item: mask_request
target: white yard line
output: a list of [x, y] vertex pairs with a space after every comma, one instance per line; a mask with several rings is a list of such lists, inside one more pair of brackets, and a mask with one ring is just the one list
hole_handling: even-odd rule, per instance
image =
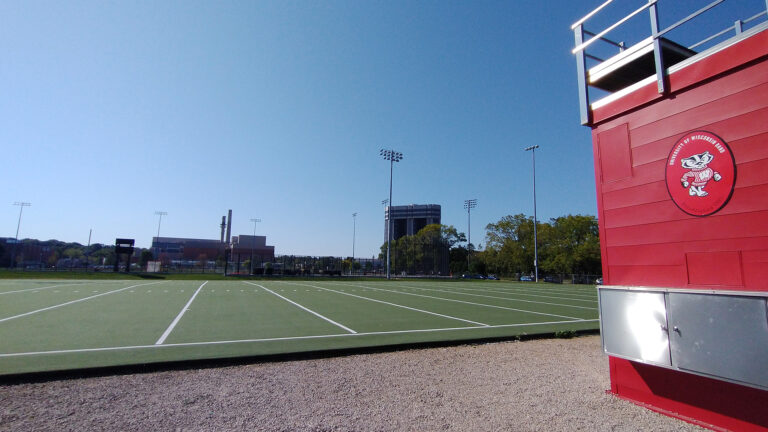
[[[297, 285], [314, 287], [315, 288], [362, 299], [370, 301], [389, 305], [397, 307], [415, 311], [432, 315], [442, 317], [474, 324], [480, 326], [487, 327], [490, 325], [483, 323], [469, 320], [452, 316], [446, 315], [398, 304], [370, 298], [334, 290], [318, 286], [305, 284], [291, 283]], [[282, 283], [289, 283], [287, 282], [281, 282]]]
[[195, 292], [179, 313], [155, 344], [159, 345], [163, 344], [166, 339], [178, 323], [193, 301], [200, 291], [209, 281], [205, 281]]
[[512, 308], [502, 306], [485, 304], [445, 298], [405, 292], [372, 287], [363, 285], [352, 285], [355, 286], [375, 290], [420, 297], [429, 298], [445, 301], [474, 305], [484, 307], [494, 308], [514, 311], [532, 314], [550, 316], [575, 320], [582, 320], [580, 318], [562, 315], [531, 311], [522, 309]]
[[[593, 303], [597, 303], [596, 295], [594, 299], [581, 298], [565, 297], [548, 295], [534, 294], [530, 294], [523, 292], [510, 291], [506, 290], [502, 291], [497, 291], [504, 288], [497, 287], [489, 290], [484, 290], [469, 288], [456, 288], [458, 289], [468, 291], [474, 291], [493, 292], [501, 294], [515, 295], [531, 297], [536, 297], [554, 299], [577, 301], [582, 302]], [[536, 292], [541, 292], [537, 291], [533, 291]]]
[[341, 324], [303, 306], [285, 297], [280, 295], [269, 289], [261, 285], [249, 282], [243, 282], [251, 285], [257, 286], [274, 295], [304, 310], [330, 323], [339, 327], [352, 334], [356, 334], [357, 332]]
[[[466, 293], [449, 290], [444, 290], [428, 288], [424, 288], [406, 285], [401, 285], [401, 286], [414, 289], [430, 291], [435, 291], [446, 294], [451, 294], [489, 298], [517, 302], [523, 302], [555, 306], [593, 310], [598, 310], [598, 307], [591, 307], [563, 304], [529, 300], [505, 297], [491, 296], [479, 294]], [[487, 292], [497, 292], [488, 290]]]
[[[596, 301], [596, 291], [593, 293], [574, 291], [569, 289], [560, 288], [522, 287], [515, 287], [493, 286], [491, 289], [509, 293], [525, 293], [532, 292], [544, 295], [556, 295], [559, 297], [563, 295], [575, 297], [584, 300], [591, 300]], [[472, 289], [470, 288], [459, 288], [462, 289]]]
[[476, 327], [467, 327], [424, 329], [404, 330], [358, 333], [352, 334], [348, 333], [325, 335], [268, 338], [199, 342], [180, 343], [157, 345], [145, 345], [110, 347], [44, 351], [17, 353], [0, 354], [0, 358], [40, 355], [65, 354], [78, 353], [146, 349], [177, 347], [200, 346], [229, 344], [252, 343], [283, 341], [348, 337], [360, 337], [382, 335], [418, 333], [430, 333], [434, 332], [488, 329], [535, 326], [540, 325], [551, 325], [581, 322], [597, 322], [597, 318], [588, 320], [566, 321], [495, 325]]
[[0, 318], [0, 322], [3, 322], [37, 313], [46, 311], [69, 305], [80, 302], [103, 296], [126, 290], [132, 288], [154, 284], [160, 283], [162, 282], [150, 282], [152, 283], [140, 284], [118, 289], [95, 295], [75, 300], [52, 306], [17, 315], [1, 319]]
[[3, 292], [0, 292], [0, 295], [8, 294], [25, 292], [30, 291], [42, 290], [66, 286], [82, 285], [87, 284], [91, 284], [94, 282], [82, 282], [78, 283], [68, 283], [50, 286], [45, 287], [31, 288], [19, 290]]

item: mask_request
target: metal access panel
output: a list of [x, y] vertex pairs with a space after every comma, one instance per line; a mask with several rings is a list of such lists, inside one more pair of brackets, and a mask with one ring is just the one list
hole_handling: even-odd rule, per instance
[[615, 289], [601, 289], [599, 291], [601, 335], [605, 353], [615, 356], [662, 366], [671, 367], [669, 344], [669, 336], [666, 330], [667, 324], [665, 296], [664, 292], [650, 292]]
[[765, 297], [755, 297], [724, 295], [695, 294], [668, 292], [669, 332], [672, 366], [676, 368], [768, 389], [768, 305]]

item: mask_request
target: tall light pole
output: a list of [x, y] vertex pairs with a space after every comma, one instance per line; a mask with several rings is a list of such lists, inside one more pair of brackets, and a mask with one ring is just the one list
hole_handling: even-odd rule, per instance
[[390, 161], [390, 177], [389, 200], [387, 219], [387, 233], [388, 231], [387, 240], [387, 279], [391, 278], [390, 266], [391, 258], [392, 220], [391, 222], [392, 192], [392, 184], [393, 166], [394, 162], [399, 162], [403, 157], [403, 153], [388, 149], [381, 149], [380, 154], [384, 159]]
[[352, 213], [353, 221], [353, 241], [352, 260], [350, 270], [350, 275], [352, 274], [353, 266], [354, 268], [355, 256], [355, 250], [356, 224], [356, 220], [357, 212], [353, 212], [355, 213]]
[[16, 266], [16, 250], [18, 242], [18, 238], [23, 209], [24, 207], [31, 206], [31, 204], [27, 202], [14, 202], [13, 205], [20, 207], [19, 220], [18, 218], [17, 229], [13, 249], [11, 266], [14, 267]]
[[385, 209], [385, 232], [388, 239], [389, 237], [390, 223], [389, 219], [387, 206], [389, 205], [389, 199], [385, 199], [381, 201], [381, 203]]
[[160, 251], [159, 242], [159, 238], [161, 222], [163, 216], [168, 214], [167, 212], [163, 211], [155, 211], [154, 214], [159, 216], [157, 234], [157, 242], [158, 246], [156, 246], [155, 251], [156, 256], [155, 259], [159, 259], [159, 249]]
[[476, 207], [477, 203], [477, 199], [469, 199], [464, 201], [464, 208], [467, 209], [468, 215], [468, 248], [467, 246], [468, 254], [467, 258], [468, 262], [468, 271], [469, 271], [471, 252], [471, 225], [470, 223], [471, 219], [470, 215], [471, 209]]
[[258, 218], [251, 218], [250, 221], [254, 223], [253, 236], [251, 243], [251, 247], [250, 268], [250, 274], [253, 275], [253, 269], [254, 251], [256, 232], [256, 224], [262, 221]]
[[537, 224], [536, 201], [536, 196], [535, 155], [535, 149], [540, 147], [538, 145], [534, 145], [525, 148], [524, 151], [532, 151], [533, 171], [533, 192], [534, 214], [534, 252], [535, 280], [537, 283], [539, 278], [538, 265], [537, 240]]

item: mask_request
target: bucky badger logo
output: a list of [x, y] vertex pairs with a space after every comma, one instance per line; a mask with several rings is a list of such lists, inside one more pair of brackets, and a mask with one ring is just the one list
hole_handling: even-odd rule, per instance
[[702, 217], [712, 215], [724, 207], [732, 196], [737, 176], [734, 156], [726, 142], [712, 132], [696, 130], [681, 136], [668, 154], [665, 170], [665, 181], [670, 198], [678, 208], [689, 215]]
[[703, 153], [697, 154], [681, 159], [681, 163], [682, 167], [689, 170], [681, 176], [681, 183], [683, 188], [688, 188], [689, 196], [694, 196], [703, 197], [708, 195], [704, 188], [710, 180], [720, 181], [722, 178], [721, 174], [708, 167], [708, 164], [715, 158], [707, 150]]

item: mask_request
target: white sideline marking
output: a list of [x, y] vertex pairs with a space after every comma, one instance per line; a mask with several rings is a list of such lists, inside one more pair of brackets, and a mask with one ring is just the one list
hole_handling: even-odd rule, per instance
[[[523, 302], [556, 306], [560, 306], [572, 308], [576, 308], [592, 310], [598, 310], [598, 307], [590, 307], [573, 305], [554, 303], [521, 299], [506, 297], [491, 296], [479, 294], [466, 293], [454, 291], [448, 291], [437, 289], [413, 287], [411, 286], [403, 285], [403, 286], [415, 289], [421, 290], [432, 291], [436, 291], [442, 293], [447, 293], [459, 295], [472, 296], [504, 300], [516, 302]], [[497, 292], [495, 291], [485, 291], [488, 292]]]
[[281, 295], [276, 293], [261, 285], [249, 282], [243, 282], [245, 283], [260, 287], [266, 291], [271, 293], [292, 304], [322, 319], [343, 329], [347, 331], [352, 334], [356, 334], [357, 332], [320, 314], [305, 307]]
[[370, 289], [401, 294], [436, 299], [445, 301], [461, 303], [480, 306], [514, 311], [539, 315], [551, 316], [555, 317], [572, 319], [573, 320], [580, 320], [580, 318], [562, 315], [539, 312], [493, 305], [465, 301], [425, 295], [385, 289], [368, 287]]
[[[578, 301], [580, 302], [597, 303], [597, 299], [594, 295], [592, 299], [584, 298], [578, 298], [557, 296], [545, 295], [541, 295], [541, 291], [529, 290], [524, 291], [518, 290], [516, 291], [508, 290], [502, 287], [497, 287], [493, 289], [484, 290], [458, 287], [457, 290], [474, 291], [493, 292], [503, 294], [516, 295], [530, 297], [537, 297], [564, 300]], [[527, 292], [537, 292], [540, 294], [530, 294]], [[443, 284], [437, 287], [445, 287]], [[449, 290], [449, 292], [455, 292], [457, 291]]]
[[577, 320], [531, 323], [492, 325], [486, 326], [425, 329], [403, 330], [374, 332], [358, 333], [352, 334], [348, 333], [324, 335], [286, 337], [217, 341], [180, 343], [157, 345], [144, 345], [113, 347], [92, 348], [44, 351], [17, 353], [0, 354], [0, 358], [41, 355], [79, 353], [142, 349], [195, 346], [217, 345], [245, 343], [254, 343], [279, 341], [334, 338], [341, 337], [355, 337], [397, 334], [420, 333], [426, 333], [463, 330], [493, 329], [497, 328], [520, 327], [543, 325], [565, 324], [579, 322], [597, 322], [599, 319], [590, 319], [586, 320]]
[[45, 287], [33, 288], [11, 291], [4, 292], [0, 292], [0, 295], [23, 292], [32, 291], [43, 290], [57, 287], [77, 285], [81, 285], [89, 283], [93, 283], [91, 282], [85, 282], [81, 283], [76, 283], [62, 284]]
[[[543, 287], [533, 287], [529, 286], [521, 287], [509, 287], [497, 286], [492, 289], [508, 293], [527, 293], [534, 292], [532, 293], [555, 295], [560, 298], [566, 298], [564, 296], [576, 296], [581, 300], [596, 301], [596, 294], [589, 293], [580, 291], [576, 291], [562, 288], [558, 289]], [[469, 288], [458, 288], [461, 289], [471, 289]], [[570, 299], [577, 300], [571, 297]]]
[[[304, 285], [336, 293], [354, 297], [370, 301], [389, 305], [397, 307], [415, 311], [437, 316], [469, 323], [476, 325], [485, 327], [489, 327], [489, 325], [484, 323], [473, 321], [452, 316], [446, 315], [424, 310], [406, 306], [375, 299], [365, 297], [344, 292], [316, 286], [312, 285]], [[290, 282], [285, 282], [279, 281], [282, 283], [288, 283]]]
[[159, 345], [163, 344], [166, 339], [170, 334], [186, 311], [190, 308], [189, 307], [197, 295], [200, 291], [209, 281], [205, 281], [195, 292], [176, 317], [155, 344]]
[[75, 300], [52, 306], [17, 315], [1, 319], [0, 318], [0, 322], [3, 322], [22, 317], [45, 311], [54, 309], [76, 303], [92, 299], [98, 297], [107, 295], [140, 286], [160, 283], [162, 282], [150, 282], [152, 283], [141, 284], [118, 289], [99, 294], [94, 295], [87, 297]]

